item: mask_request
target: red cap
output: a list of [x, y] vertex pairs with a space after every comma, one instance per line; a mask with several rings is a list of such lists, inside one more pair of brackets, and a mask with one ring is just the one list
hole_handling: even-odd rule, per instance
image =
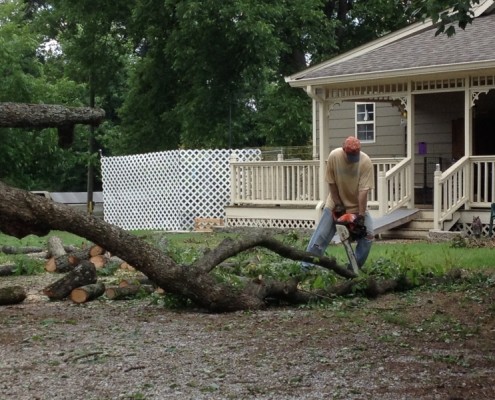
[[343, 149], [346, 154], [349, 161], [350, 162], [358, 162], [360, 153], [361, 147], [360, 141], [356, 138], [352, 136], [348, 136], [350, 137], [347, 137], [343, 145]]

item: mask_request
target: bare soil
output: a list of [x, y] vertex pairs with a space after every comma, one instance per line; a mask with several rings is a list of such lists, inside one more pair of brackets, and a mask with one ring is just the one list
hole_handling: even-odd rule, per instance
[[0, 307], [0, 399], [32, 400], [37, 399], [376, 399], [495, 399], [495, 286], [485, 286], [481, 289], [460, 289], [453, 291], [420, 291], [388, 295], [374, 300], [338, 299], [325, 308], [272, 308], [266, 311], [223, 314], [207, 314], [198, 310], [172, 311], [146, 297], [140, 300], [112, 301], [102, 298], [83, 305], [75, 305], [69, 300], [52, 302], [38, 292], [58, 276], [44, 274], [30, 277], [0, 278], [0, 285], [21, 284], [29, 290], [29, 296], [22, 304]]

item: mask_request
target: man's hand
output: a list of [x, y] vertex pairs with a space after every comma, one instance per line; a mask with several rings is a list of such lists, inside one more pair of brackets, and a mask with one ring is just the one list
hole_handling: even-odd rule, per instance
[[356, 214], [356, 218], [354, 222], [355, 226], [354, 231], [354, 237], [355, 239], [359, 239], [365, 237], [367, 233], [367, 230], [365, 224], [365, 217], [362, 215]]
[[333, 212], [333, 216], [336, 221], [339, 217], [340, 217], [346, 213], [346, 208], [341, 204], [336, 204], [334, 207]]

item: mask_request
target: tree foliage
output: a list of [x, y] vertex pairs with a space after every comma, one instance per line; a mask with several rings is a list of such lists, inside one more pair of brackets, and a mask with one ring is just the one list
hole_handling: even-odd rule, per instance
[[[468, 0], [261, 0], [160, 0], [114, 1], [66, 0], [3, 0], [0, 14], [0, 101], [54, 103], [75, 106], [93, 105], [105, 109], [107, 120], [96, 132], [97, 146], [106, 154], [128, 154], [171, 149], [182, 147], [192, 148], [307, 145], [311, 137], [311, 100], [301, 91], [289, 88], [284, 77], [401, 27], [415, 20], [429, 16], [439, 23], [439, 32], [452, 34], [454, 26], [465, 27], [472, 19], [471, 5]], [[1, 129], [0, 178], [25, 188], [83, 190], [86, 172], [82, 165], [97, 158], [87, 145], [92, 133], [86, 128], [78, 128], [75, 146], [65, 151], [55, 148], [54, 131], [29, 131], [24, 139], [10, 129]], [[75, 176], [61, 180], [59, 171], [50, 165], [64, 165], [64, 170]], [[456, 11], [453, 15], [443, 12], [449, 7]], [[33, 149], [26, 150], [26, 143], [33, 143]], [[37, 166], [25, 170], [21, 165]]]

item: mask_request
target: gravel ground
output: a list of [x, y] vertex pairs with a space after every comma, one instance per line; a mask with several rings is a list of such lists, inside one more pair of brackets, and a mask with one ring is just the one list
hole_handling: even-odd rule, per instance
[[29, 296], [22, 304], [0, 307], [0, 399], [32, 400], [37, 399], [367, 399], [495, 399], [495, 287], [451, 292], [435, 292], [417, 291], [401, 295], [388, 295], [372, 301], [355, 299], [339, 300], [325, 309], [293, 308], [276, 308], [265, 311], [222, 314], [208, 314], [193, 310], [174, 312], [147, 299], [122, 301], [98, 300], [77, 306], [68, 300], [51, 302], [38, 292], [57, 277], [44, 274], [32, 277], [0, 278], [0, 286], [20, 284], [29, 289]]

